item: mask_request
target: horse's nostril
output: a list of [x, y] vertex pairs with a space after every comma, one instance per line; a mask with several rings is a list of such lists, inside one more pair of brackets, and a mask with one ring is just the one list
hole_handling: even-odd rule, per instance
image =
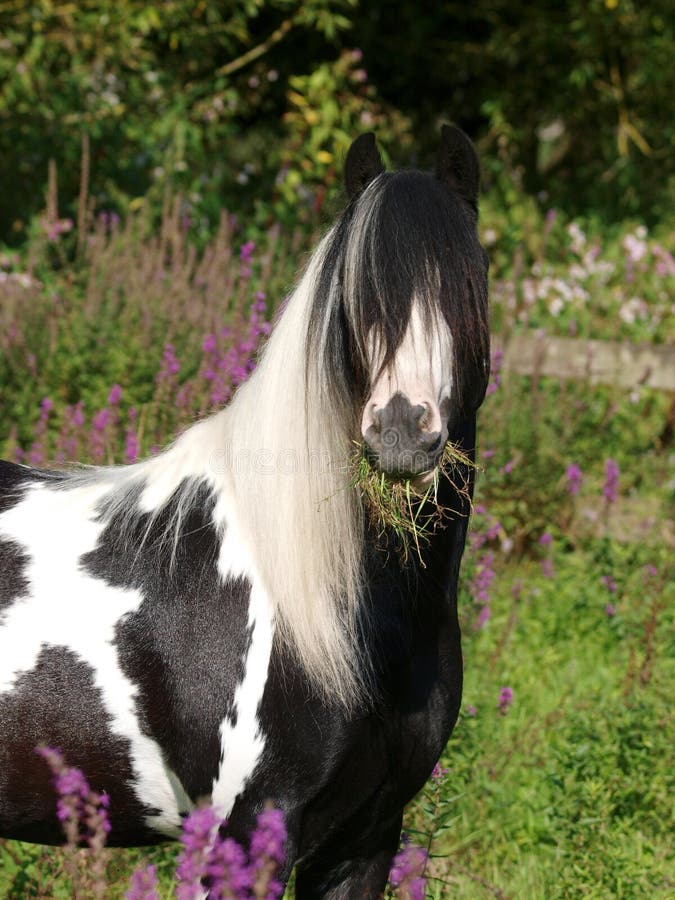
[[429, 446], [428, 451], [429, 453], [433, 453], [439, 449], [441, 444], [441, 439], [440, 434], [437, 439]]

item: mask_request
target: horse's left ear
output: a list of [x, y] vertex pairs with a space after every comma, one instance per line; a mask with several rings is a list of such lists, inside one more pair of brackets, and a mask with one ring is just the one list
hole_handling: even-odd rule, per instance
[[374, 133], [369, 132], [361, 135], [353, 141], [348, 151], [345, 163], [345, 181], [348, 194], [351, 199], [360, 194], [375, 177], [384, 171], [384, 166], [376, 145]]
[[437, 157], [436, 172], [437, 178], [453, 190], [459, 193], [472, 207], [477, 208], [478, 195], [480, 179], [480, 169], [478, 159], [473, 144], [467, 135], [455, 125], [444, 124], [441, 129], [441, 142]]

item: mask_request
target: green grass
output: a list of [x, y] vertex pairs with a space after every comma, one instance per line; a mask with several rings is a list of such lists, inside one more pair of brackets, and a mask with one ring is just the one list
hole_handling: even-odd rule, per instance
[[[440, 787], [431, 783], [408, 812], [407, 827], [417, 840], [432, 840], [433, 872], [442, 881], [430, 880], [430, 896], [459, 898], [670, 897], [675, 889], [675, 870], [672, 856], [673, 734], [669, 727], [674, 670], [672, 573], [649, 577], [643, 566], [656, 562], [667, 573], [667, 552], [618, 547], [632, 576], [615, 600], [616, 615], [609, 617], [604, 610], [607, 598], [595, 583], [592, 554], [576, 551], [556, 556], [556, 577], [545, 579], [534, 562], [510, 564], [501, 573], [488, 627], [477, 633], [466, 627], [464, 704], [462, 715], [441, 762], [449, 771]], [[507, 685], [514, 690], [514, 703], [504, 716], [497, 709], [500, 687]], [[525, 584], [516, 600], [511, 594], [515, 578]]]

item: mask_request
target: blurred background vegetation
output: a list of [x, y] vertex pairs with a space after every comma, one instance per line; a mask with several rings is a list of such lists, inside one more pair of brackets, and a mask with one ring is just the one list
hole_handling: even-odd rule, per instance
[[166, 0], [160, 3], [141, 0], [0, 0], [0, 240], [16, 246], [26, 241], [32, 218], [44, 208], [50, 157], [56, 162], [62, 216], [76, 217], [83, 158], [88, 192], [98, 208], [122, 214], [144, 203], [160, 205], [167, 186], [182, 193], [196, 219], [210, 231], [224, 205], [264, 227], [271, 221], [316, 224], [338, 187], [343, 152], [356, 132], [375, 130], [392, 163], [426, 165], [432, 160], [440, 122], [453, 119], [477, 139], [485, 164], [484, 183], [507, 203], [524, 190], [545, 208], [553, 205], [574, 217], [592, 212], [606, 222], [634, 216], [653, 226], [667, 214], [675, 198], [675, 114], [670, 70], [675, 53], [675, 14], [668, 0], [578, 0], [529, 3], [500, 0], [415, 4], [398, 0]]
[[[528, 376], [510, 370], [500, 350], [516, 335], [658, 346], [664, 360], [675, 331], [675, 170], [672, 62], [675, 57], [675, 8], [664, 0], [408, 2], [397, 0], [0, 0], [0, 456], [41, 466], [72, 461], [122, 463], [150, 454], [196, 418], [222, 406], [255, 365], [256, 352], [305, 252], [341, 202], [343, 156], [355, 134], [373, 129], [390, 165], [431, 166], [441, 122], [454, 119], [475, 139], [483, 167], [482, 239], [490, 255], [494, 370], [479, 428], [481, 474], [460, 596], [466, 665], [465, 706], [440, 770], [406, 813], [406, 831], [431, 851], [427, 898], [447, 898], [664, 898], [675, 897], [673, 854], [672, 686], [674, 674], [675, 396], [647, 384], [649, 372], [628, 387], [589, 381], [592, 347], [570, 378], [546, 377], [537, 349]], [[62, 853], [0, 840], [0, 898], [73, 897]], [[141, 851], [110, 855], [108, 897], [121, 897]], [[153, 851], [165, 898], [173, 895], [174, 848]], [[499, 699], [507, 689], [515, 699], [509, 711]]]

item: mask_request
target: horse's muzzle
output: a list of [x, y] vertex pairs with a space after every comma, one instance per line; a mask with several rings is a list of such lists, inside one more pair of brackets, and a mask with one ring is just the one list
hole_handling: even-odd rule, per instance
[[363, 434], [366, 446], [374, 464], [386, 474], [395, 477], [416, 476], [434, 469], [443, 452], [448, 435], [445, 425], [440, 431], [425, 430], [428, 409], [423, 405], [413, 405], [402, 393], [396, 393], [383, 408], [372, 413], [372, 423]]

